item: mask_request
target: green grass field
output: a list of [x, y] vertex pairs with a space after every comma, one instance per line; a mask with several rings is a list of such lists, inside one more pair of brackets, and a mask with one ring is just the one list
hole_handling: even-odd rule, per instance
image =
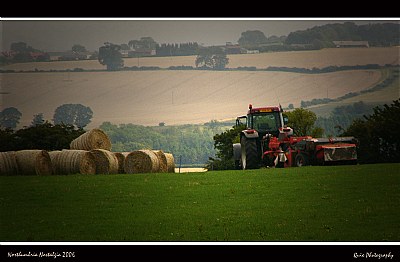
[[89, 176], [82, 175], [38, 177], [32, 176], [0, 177], [0, 231], [1, 241], [400, 241], [400, 164], [377, 164], [369, 165], [275, 169], [264, 169], [245, 171], [218, 171], [203, 173], [168, 174], [104, 175]]

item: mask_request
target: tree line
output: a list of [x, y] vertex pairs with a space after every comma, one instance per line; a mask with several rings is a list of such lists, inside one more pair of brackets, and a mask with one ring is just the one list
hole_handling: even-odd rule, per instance
[[[85, 127], [90, 123], [93, 116], [93, 112], [90, 107], [85, 106], [81, 104], [64, 104], [56, 108], [53, 118], [54, 124], [63, 124], [75, 126], [77, 128], [81, 129]], [[0, 112], [0, 129], [4, 130], [6, 129], [15, 130], [20, 121], [21, 116], [22, 118], [22, 113], [18, 109], [14, 107], [6, 108]], [[43, 113], [39, 113], [34, 115], [30, 126], [35, 126], [46, 122], [43, 117]]]

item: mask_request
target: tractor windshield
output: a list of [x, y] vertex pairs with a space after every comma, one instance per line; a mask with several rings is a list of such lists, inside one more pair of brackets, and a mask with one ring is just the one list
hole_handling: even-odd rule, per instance
[[278, 130], [281, 125], [280, 115], [279, 112], [270, 112], [266, 113], [261, 113], [253, 114], [248, 116], [248, 122], [249, 120], [248, 126], [260, 132], [265, 133], [263, 132], [274, 133], [279, 132]]

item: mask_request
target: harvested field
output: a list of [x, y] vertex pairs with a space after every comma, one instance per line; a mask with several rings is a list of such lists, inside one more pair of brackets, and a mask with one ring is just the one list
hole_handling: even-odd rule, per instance
[[[339, 66], [348, 65], [354, 65], [377, 64], [383, 65], [388, 64], [399, 64], [399, 47], [383, 48], [331, 48], [319, 50], [307, 51], [278, 52], [254, 54], [228, 55], [229, 61], [228, 68], [234, 68], [248, 66], [254, 66], [258, 68], [265, 68], [271, 66], [280, 66], [306, 68], [312, 68], [314, 67], [321, 68], [333, 65]], [[3, 66], [2, 68], [8, 70], [21, 70], [25, 71], [30, 70], [62, 70], [80, 68], [87, 70], [94, 69], [99, 71], [106, 68], [96, 60], [83, 60], [81, 61], [63, 61], [27, 63], [22, 63]], [[126, 67], [139, 66], [154, 66], [163, 68], [167, 68], [171, 66], [191, 66], [195, 67], [195, 62], [196, 56], [174, 56], [172, 57], [157, 57], [129, 58], [124, 58], [124, 63]]]
[[[281, 104], [286, 107], [290, 102], [299, 107], [301, 100], [307, 101], [316, 98], [335, 98], [351, 92], [356, 92], [371, 87], [380, 81], [381, 74], [380, 70], [365, 70], [345, 71], [321, 74], [305, 74], [281, 72], [247, 71], [171, 71], [96, 72], [72, 73], [46, 73], [2, 74], [2, 91], [8, 93], [3, 101], [2, 108], [15, 107], [23, 114], [20, 123], [20, 127], [30, 125], [33, 115], [42, 112], [45, 119], [52, 119], [55, 109], [62, 104], [71, 103], [78, 103], [90, 107], [94, 113], [92, 121], [88, 128], [97, 127], [105, 121], [117, 124], [122, 123], [132, 123], [146, 125], [156, 125], [164, 121], [167, 125], [208, 122], [213, 119], [219, 120], [230, 119], [245, 112], [249, 102], [255, 106]], [[389, 93], [386, 101], [390, 101], [399, 93], [394, 90], [395, 94]]]

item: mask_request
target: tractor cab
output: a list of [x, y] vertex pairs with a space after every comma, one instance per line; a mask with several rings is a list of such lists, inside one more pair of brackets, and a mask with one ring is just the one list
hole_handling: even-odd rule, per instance
[[283, 110], [279, 107], [271, 107], [253, 108], [250, 103], [247, 116], [241, 116], [236, 119], [236, 125], [246, 125], [245, 133], [249, 133], [251, 134], [257, 132], [261, 138], [268, 134], [278, 138], [281, 129], [286, 125], [288, 120], [286, 116], [282, 114]]

